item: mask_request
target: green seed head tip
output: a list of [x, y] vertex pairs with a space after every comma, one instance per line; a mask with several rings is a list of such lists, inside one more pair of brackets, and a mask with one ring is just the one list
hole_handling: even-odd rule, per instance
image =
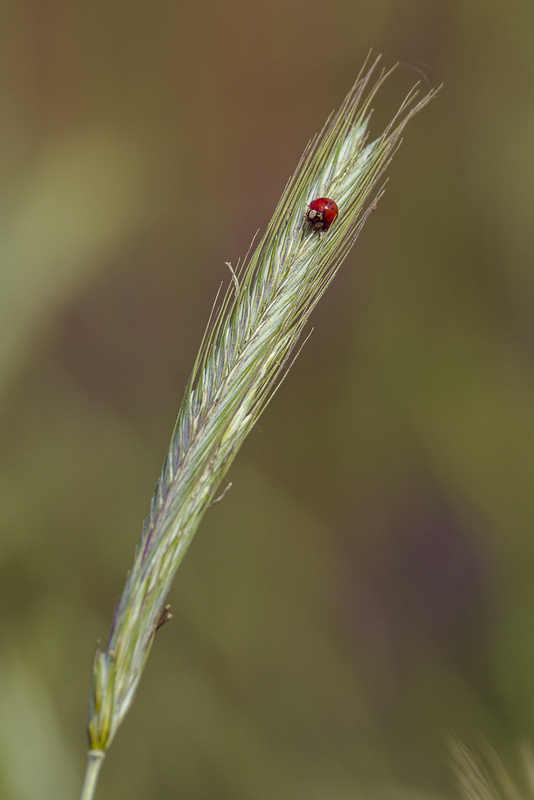
[[114, 733], [114, 713], [115, 697], [116, 663], [114, 652], [101, 652], [98, 645], [94, 662], [87, 725], [90, 750], [106, 750], [112, 740]]

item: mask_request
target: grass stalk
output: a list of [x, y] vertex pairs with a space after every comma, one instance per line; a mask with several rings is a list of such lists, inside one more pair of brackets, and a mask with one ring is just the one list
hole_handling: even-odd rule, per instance
[[[365, 66], [338, 112], [332, 115], [319, 135], [310, 142], [287, 185], [266, 232], [256, 248], [231, 274], [227, 291], [217, 300], [184, 396], [170, 444], [122, 597], [117, 604], [106, 649], [96, 649], [88, 715], [91, 779], [97, 778], [96, 751], [106, 752], [132, 702], [156, 631], [169, 615], [165, 602], [177, 569], [206, 510], [216, 499], [218, 488], [239, 449], [294, 360], [293, 351], [315, 305], [329, 285], [381, 195], [380, 181], [398, 146], [404, 126], [436, 93], [431, 91], [417, 102], [418, 87], [410, 91], [389, 125], [377, 139], [370, 140], [368, 128], [372, 102], [387, 74], [376, 71], [379, 58]], [[315, 231], [305, 217], [306, 205], [319, 196], [335, 199], [340, 216], [328, 231]], [[82, 800], [92, 797], [89, 787]]]
[[85, 776], [80, 800], [93, 800], [95, 793], [101, 768], [106, 754], [104, 750], [89, 750]]

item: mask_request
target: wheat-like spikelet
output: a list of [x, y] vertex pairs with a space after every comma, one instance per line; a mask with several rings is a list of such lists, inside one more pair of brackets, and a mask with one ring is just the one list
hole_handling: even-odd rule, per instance
[[[167, 612], [164, 604], [178, 566], [207, 508], [214, 500], [218, 487], [239, 449], [289, 367], [294, 348], [313, 309], [344, 260], [381, 193], [377, 186], [398, 145], [404, 125], [435, 95], [432, 90], [416, 104], [417, 87], [412, 90], [381, 137], [369, 142], [368, 125], [372, 101], [386, 75], [382, 72], [373, 84], [371, 78], [379, 59], [366, 65], [342, 106], [307, 147], [294, 175], [289, 181], [266, 232], [256, 249], [235, 272], [231, 267], [230, 285], [207, 329], [183, 400], [169, 449], [122, 597], [116, 609], [107, 648], [96, 653], [88, 716], [88, 731], [93, 762], [100, 763], [133, 699], [158, 626]], [[335, 199], [340, 216], [328, 231], [315, 232], [305, 218], [306, 204], [319, 195]]]

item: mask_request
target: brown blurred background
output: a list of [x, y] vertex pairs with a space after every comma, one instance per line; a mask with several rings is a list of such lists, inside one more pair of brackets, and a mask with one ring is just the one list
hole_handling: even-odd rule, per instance
[[0, 795], [7, 800], [68, 800], [79, 795], [85, 762], [85, 714], [95, 641], [107, 637], [115, 598], [121, 592], [214, 294], [259, 227], [262, 231], [305, 145], [350, 88], [370, 47], [383, 53], [385, 66], [404, 61], [375, 104], [377, 132], [422, 70], [443, 92], [408, 128], [383, 200], [313, 318], [314, 334], [234, 464], [231, 491], [207, 516], [177, 576], [171, 599], [175, 619], [158, 634], [139, 692], [104, 765], [98, 800], [334, 800], [452, 797], [445, 738], [451, 730], [471, 741], [484, 732], [513, 768], [516, 742], [534, 736], [534, 155], [534, 7], [531, 0], [330, 0], [322, 4], [301, 0], [149, 0], [3, 0], [0, 6], [0, 442]]

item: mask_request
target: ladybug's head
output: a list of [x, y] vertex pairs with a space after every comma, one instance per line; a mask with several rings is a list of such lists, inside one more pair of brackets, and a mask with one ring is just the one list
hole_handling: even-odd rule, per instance
[[338, 216], [338, 208], [336, 202], [328, 198], [317, 198], [310, 203], [306, 214], [306, 218], [314, 230], [327, 230]]

